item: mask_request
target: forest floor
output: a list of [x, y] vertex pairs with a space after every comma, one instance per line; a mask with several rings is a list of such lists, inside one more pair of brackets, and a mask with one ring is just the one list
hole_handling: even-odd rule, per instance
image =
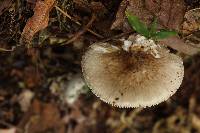
[[[176, 94], [172, 96], [169, 100], [151, 108], [123, 109], [117, 108], [102, 102], [94, 95], [90, 91], [83, 81], [81, 69], [81, 58], [88, 46], [95, 42], [104, 41], [112, 41], [122, 38], [126, 38], [133, 32], [127, 24], [124, 13], [127, 10], [135, 14], [147, 24], [151, 23], [155, 15], [159, 21], [159, 27], [171, 29], [178, 31], [180, 38], [190, 45], [200, 48], [200, 0], [194, 0], [118, 0], [46, 0], [0, 0], [0, 133], [105, 133], [200, 133], [200, 54], [197, 54], [188, 56], [184, 55], [185, 74], [183, 82]], [[34, 32], [30, 33], [25, 30], [25, 25], [30, 29]], [[40, 8], [36, 9], [37, 3]], [[52, 1], [56, 3], [51, 5]]]

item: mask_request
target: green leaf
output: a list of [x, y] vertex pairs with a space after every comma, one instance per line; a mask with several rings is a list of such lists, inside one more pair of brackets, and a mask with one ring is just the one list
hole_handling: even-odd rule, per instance
[[154, 38], [160, 40], [158, 39], [163, 39], [173, 36], [177, 35], [177, 33], [178, 32], [174, 31], [163, 30], [158, 32], [152, 37]]
[[154, 20], [151, 24], [149, 31], [149, 37], [151, 37], [155, 35], [156, 34], [157, 26], [157, 19], [155, 17]]
[[128, 19], [128, 21], [131, 26], [135, 31], [144, 36], [147, 38], [149, 38], [149, 32], [147, 26], [139, 20], [139, 18], [133, 15], [132, 15], [128, 12], [126, 12], [126, 15]]

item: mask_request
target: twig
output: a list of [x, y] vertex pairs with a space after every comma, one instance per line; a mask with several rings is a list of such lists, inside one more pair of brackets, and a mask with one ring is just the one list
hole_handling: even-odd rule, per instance
[[129, 32], [127, 32], [115, 35], [105, 39], [101, 40], [100, 42], [106, 42], [111, 40], [116, 39], [129, 35], [133, 33], [133, 31]]
[[[68, 17], [71, 21], [75, 22], [77, 25], [81, 26], [83, 25], [79, 22], [73, 19], [69, 14], [65, 12], [60, 8], [57, 6], [55, 6], [56, 9], [61, 12], [64, 16]], [[86, 30], [92, 34], [100, 38], [105, 38], [101, 35], [100, 35], [97, 33], [88, 28]]]
[[16, 47], [12, 47], [11, 49], [0, 48], [0, 51], [5, 52], [10, 52], [14, 51]]
[[65, 43], [62, 44], [65, 45], [71, 43], [77, 39], [83, 34], [87, 31], [87, 30], [92, 24], [96, 18], [97, 17], [93, 14], [91, 19], [88, 23], [83, 29], [84, 30], [80, 30], [79, 32], [74, 35], [74, 37], [73, 37]]

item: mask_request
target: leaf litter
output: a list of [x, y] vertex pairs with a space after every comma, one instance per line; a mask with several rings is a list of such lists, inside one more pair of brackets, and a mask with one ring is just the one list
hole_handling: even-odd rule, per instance
[[[199, 110], [199, 100], [198, 95], [200, 94], [199, 87], [200, 80], [199, 65], [199, 55], [189, 56], [185, 62], [186, 71], [183, 84], [179, 92], [166, 102], [152, 108], [138, 110], [122, 109], [113, 108], [101, 102], [94, 97], [83, 94], [80, 94], [78, 98], [71, 105], [60, 100], [57, 94], [51, 93], [49, 80], [70, 73], [80, 73], [80, 59], [83, 52], [92, 42], [102, 40], [86, 32], [85, 31], [77, 41], [81, 41], [77, 45], [81, 44], [81, 49], [75, 49], [69, 45], [65, 47], [56, 47], [55, 45], [49, 48], [39, 49], [40, 52], [39, 57], [41, 61], [36, 66], [37, 60], [33, 59], [22, 50], [16, 51], [16, 53], [9, 55], [0, 53], [2, 62], [0, 64], [0, 119], [0, 131], [7, 131], [12, 132], [17, 130], [19, 132], [23, 130], [31, 133], [50, 132], [60, 133], [65, 132], [74, 132], [78, 133], [89, 132], [118, 132], [122, 133], [125, 132], [148, 133], [152, 132], [157, 133], [164, 133], [171, 132], [175, 133], [196, 132], [200, 132], [199, 123], [200, 119]], [[153, 22], [153, 16], [143, 5], [145, 4], [151, 11], [156, 11], [158, 16], [162, 15], [159, 10], [162, 9], [162, 13], [168, 16], [166, 20], [161, 17], [159, 21], [160, 28], [165, 27], [169, 27], [173, 29], [177, 29], [181, 32], [182, 23], [186, 22], [192, 24], [185, 15], [191, 9], [195, 9], [187, 5], [183, 6], [180, 0], [170, 2], [166, 0], [162, 3], [158, 0], [146, 0], [144, 4], [140, 1], [135, 1], [123, 0], [120, 6], [124, 8], [118, 8], [120, 2], [112, 1], [107, 1], [101, 0], [100, 3], [102, 3], [105, 9], [99, 9], [103, 14], [97, 16], [91, 27], [92, 30], [113, 40], [120, 37], [126, 37], [126, 34], [119, 34], [119, 31], [126, 31], [130, 28], [124, 18], [124, 11], [128, 9], [135, 8], [132, 13], [136, 12], [146, 24]], [[46, 29], [52, 33], [43, 41], [48, 45], [48, 37], [56, 38], [63, 38], [67, 40], [72, 37], [84, 27], [75, 24], [66, 18], [63, 22], [69, 30], [60, 29], [58, 25], [57, 16], [53, 15], [55, 13], [52, 9], [52, 15], [49, 25]], [[76, 20], [80, 21], [81, 25], [86, 25], [91, 18], [92, 13], [87, 11], [92, 6], [78, 5], [84, 7], [80, 10], [72, 5], [77, 5], [72, 1], [57, 1], [60, 8], [64, 9]], [[26, 23], [26, 15], [30, 16], [28, 8], [25, 3], [20, 9], [20, 13], [15, 22], [22, 22], [20, 26], [22, 30]], [[28, 90], [34, 93], [32, 99], [28, 98], [26, 107], [27, 111], [23, 112], [19, 101], [20, 97], [25, 91], [23, 90]], [[182, 40], [178, 39], [171, 40], [170, 46], [175, 46], [173, 41], [178, 41], [183, 47], [183, 52], [189, 50], [188, 53], [193, 55], [192, 49]], [[198, 38], [198, 29], [194, 28], [190, 28], [186, 40], [192, 35], [191, 42], [196, 36], [197, 44], [199, 44]], [[2, 46], [16, 45], [19, 40], [20, 36], [14, 39], [10, 39], [4, 38]], [[3, 5], [7, 7], [0, 17], [2, 25], [5, 15], [8, 21], [12, 15], [8, 11], [9, 7], [8, 5]], [[116, 13], [119, 20], [117, 26], [113, 26], [112, 32], [110, 28], [115, 17]], [[39, 27], [31, 37], [35, 35], [42, 29], [48, 25], [48, 22]], [[92, 4], [89, 0], [80, 1], [80, 2]], [[170, 12], [175, 14], [170, 17], [169, 7], [173, 8]], [[26, 29], [35, 27], [35, 22]], [[30, 1], [31, 9], [35, 6]], [[51, 12], [48, 6], [46, 13]], [[1, 38], [6, 35], [1, 33]], [[27, 37], [29, 44], [31, 39]], [[178, 50], [182, 51], [179, 46]], [[67, 2], [68, 6], [65, 5]]]

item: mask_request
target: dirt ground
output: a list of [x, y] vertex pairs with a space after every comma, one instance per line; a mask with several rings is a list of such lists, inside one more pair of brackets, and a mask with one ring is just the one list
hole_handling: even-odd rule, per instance
[[193, 51], [177, 46], [174, 51], [172, 45], [171, 50], [184, 58], [185, 73], [183, 83], [177, 92], [168, 100], [156, 106], [148, 108], [124, 109], [116, 108], [103, 102], [90, 92], [82, 77], [81, 66], [81, 62], [82, 56], [86, 50], [92, 43], [102, 41], [115, 41], [121, 38], [126, 38], [133, 33], [124, 16], [125, 11], [130, 11], [136, 15], [147, 24], [151, 23], [155, 15], [159, 21], [159, 28], [165, 28], [177, 30], [183, 43], [191, 47], [200, 48], [200, 0], [194, 0], [113, 0], [26, 0], [0, 0], [0, 133], [108, 133], [200, 133], [200, 54], [189, 55], [184, 54], [184, 50]]

